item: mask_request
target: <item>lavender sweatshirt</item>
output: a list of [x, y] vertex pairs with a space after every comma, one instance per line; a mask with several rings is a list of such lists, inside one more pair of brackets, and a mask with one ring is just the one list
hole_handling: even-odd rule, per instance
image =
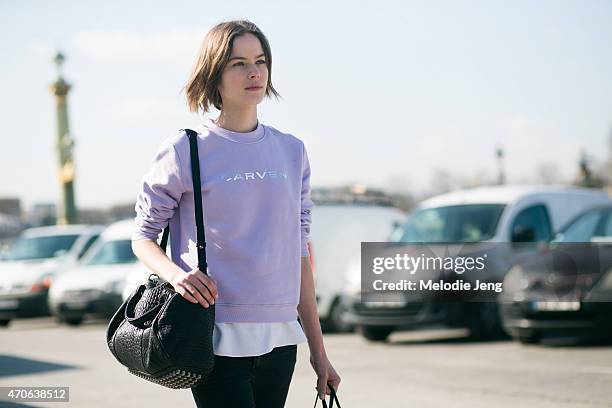
[[[310, 198], [310, 168], [305, 146], [300, 139], [260, 123], [254, 131], [243, 133], [235, 132], [219, 127], [209, 119], [197, 130], [200, 165], [208, 273], [217, 281], [219, 296], [216, 302], [216, 322], [279, 322], [296, 320], [299, 298], [301, 274], [301, 256], [309, 256], [307, 242], [310, 231], [312, 202]], [[195, 212], [188, 137], [182, 129], [177, 135], [167, 139], [162, 143], [142, 181], [142, 187], [137, 197], [135, 225], [131, 240], [147, 239], [157, 240], [161, 231], [169, 223], [172, 261], [187, 272], [197, 268]]]

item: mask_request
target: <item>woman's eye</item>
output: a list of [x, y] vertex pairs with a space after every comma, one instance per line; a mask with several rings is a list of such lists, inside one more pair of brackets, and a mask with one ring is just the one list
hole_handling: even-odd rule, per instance
[[[237, 62], [232, 65], [233, 66], [240, 66], [244, 65], [244, 62]], [[266, 61], [264, 60], [259, 60], [255, 63], [258, 64], [266, 64]]]

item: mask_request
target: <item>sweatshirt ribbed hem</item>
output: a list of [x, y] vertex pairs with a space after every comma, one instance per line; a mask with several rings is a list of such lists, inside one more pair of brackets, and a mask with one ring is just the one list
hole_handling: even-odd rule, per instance
[[217, 323], [232, 322], [279, 322], [296, 320], [298, 315], [297, 310], [297, 304], [279, 305], [256, 305], [258, 304], [243, 305], [221, 304], [215, 303], [215, 320]]

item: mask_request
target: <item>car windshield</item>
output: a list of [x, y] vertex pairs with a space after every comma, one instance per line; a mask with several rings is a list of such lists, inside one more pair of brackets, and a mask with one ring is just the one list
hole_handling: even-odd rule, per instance
[[87, 265], [95, 265], [116, 264], [136, 262], [138, 260], [134, 254], [131, 247], [131, 240], [127, 239], [125, 240], [118, 240], [106, 241], [99, 246], [96, 251], [88, 261], [85, 261]]
[[579, 216], [571, 222], [561, 231], [554, 238], [553, 242], [591, 242], [594, 237], [612, 237], [612, 210], [608, 209], [595, 209], [586, 212]]
[[74, 243], [79, 237], [79, 235], [69, 234], [64, 235], [43, 236], [35, 237], [23, 237], [18, 239], [13, 245], [7, 254], [6, 259], [15, 261], [20, 260], [40, 259], [60, 257], [70, 250]]
[[494, 236], [499, 219], [505, 207], [503, 204], [480, 204], [478, 205], [458, 205], [418, 210], [410, 216], [405, 223], [394, 231], [391, 237], [391, 241], [398, 242], [476, 242], [492, 238]]

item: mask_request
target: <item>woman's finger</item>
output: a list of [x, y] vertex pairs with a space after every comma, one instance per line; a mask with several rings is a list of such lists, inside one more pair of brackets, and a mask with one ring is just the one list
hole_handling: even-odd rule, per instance
[[212, 297], [216, 298], [218, 294], [217, 286], [215, 281], [211, 278], [205, 275], [202, 278], [203, 283], [204, 283], [210, 292]]
[[202, 306], [208, 308], [209, 304], [204, 298], [198, 290], [189, 282], [183, 282], [182, 285], [185, 289], [192, 297], [196, 299], [196, 303], [200, 303]]
[[[337, 392], [339, 387], [340, 381], [340, 379], [335, 379], [333, 380], [328, 380], [328, 384]], [[331, 394], [331, 390], [330, 388], [330, 392]]]
[[329, 367], [327, 384], [328, 384], [329, 393], [331, 394], [331, 390], [329, 386], [333, 387], [336, 392], [337, 392], [341, 380], [339, 376], [333, 367], [333, 366], [330, 365]]
[[327, 385], [327, 374], [325, 374], [318, 377], [317, 388], [319, 396], [319, 398], [322, 400], [326, 397], [324, 396], [330, 393], [328, 390]]
[[195, 277], [201, 282], [202, 282], [210, 293], [213, 298], [217, 298], [218, 297], [218, 293], [216, 281], [199, 270], [196, 270]]
[[205, 285], [205, 284], [200, 281], [197, 279], [193, 279], [188, 282], [197, 290], [197, 291], [200, 296], [209, 304], [214, 304], [214, 298], [210, 291]]
[[192, 296], [189, 293], [184, 287], [180, 286], [179, 286], [178, 290], [176, 290], [181, 296], [187, 300], [192, 303], [198, 303], [197, 299], [196, 299]]
[[328, 382], [330, 383], [336, 388], [338, 387], [341, 381], [341, 379], [333, 367], [331, 367], [331, 372], [329, 373], [329, 377]]

